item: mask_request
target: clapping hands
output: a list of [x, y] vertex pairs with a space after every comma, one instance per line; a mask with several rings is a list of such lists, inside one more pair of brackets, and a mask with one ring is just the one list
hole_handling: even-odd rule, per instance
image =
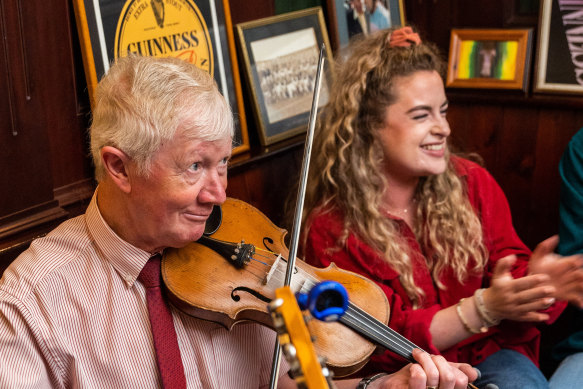
[[484, 293], [484, 301], [491, 314], [498, 319], [507, 319], [519, 321], [543, 321], [549, 318], [547, 314], [542, 311], [550, 306], [557, 300], [567, 301], [579, 307], [583, 307], [583, 255], [563, 256], [553, 253], [559, 239], [556, 235], [540, 243], [534, 251], [529, 262], [528, 274], [524, 277], [516, 279], [511, 275], [511, 269], [516, 259], [514, 255], [501, 258], [496, 265], [490, 286]]

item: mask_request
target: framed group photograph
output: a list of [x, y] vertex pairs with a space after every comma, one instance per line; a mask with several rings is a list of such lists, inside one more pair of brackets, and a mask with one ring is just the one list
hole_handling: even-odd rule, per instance
[[579, 29], [583, 4], [565, 4], [560, 6], [558, 0], [541, 0], [541, 10], [538, 35], [538, 49], [536, 65], [534, 92], [542, 92], [576, 94], [583, 94], [583, 60], [582, 47]]
[[327, 7], [334, 9], [335, 19], [331, 24], [336, 33], [333, 37], [335, 45], [340, 50], [345, 49], [354, 38], [380, 30], [392, 27], [405, 26], [405, 12], [402, 0], [326, 0], [332, 3], [333, 7]]
[[171, 56], [183, 59], [210, 73], [233, 110], [236, 126], [233, 155], [248, 150], [249, 143], [231, 19], [228, 0], [73, 0], [76, 18], [91, 105], [94, 105], [96, 87], [98, 82], [116, 59], [131, 54], [159, 57], [167, 57]]
[[239, 24], [237, 30], [242, 53], [245, 64], [245, 72], [251, 94], [261, 144], [266, 146], [306, 131], [311, 107], [320, 49], [324, 44], [326, 57], [319, 102], [320, 107], [328, 102], [331, 78], [329, 69], [333, 65], [331, 51], [321, 7], [316, 7]]
[[532, 29], [453, 29], [451, 34], [446, 87], [473, 88], [510, 89], [527, 90], [532, 41]]

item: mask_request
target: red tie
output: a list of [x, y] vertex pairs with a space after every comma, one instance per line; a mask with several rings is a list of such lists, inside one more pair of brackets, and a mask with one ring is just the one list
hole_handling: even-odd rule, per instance
[[159, 254], [149, 259], [139, 275], [138, 278], [145, 287], [148, 308], [155, 349], [158, 368], [161, 376], [162, 383], [162, 387], [168, 389], [175, 389], [186, 388], [186, 381], [178, 344], [177, 337], [171, 313], [169, 308], [162, 296], [161, 283], [161, 255]]

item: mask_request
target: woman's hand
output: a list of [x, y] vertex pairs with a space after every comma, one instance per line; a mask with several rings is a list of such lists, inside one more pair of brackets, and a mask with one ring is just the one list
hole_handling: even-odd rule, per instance
[[555, 235], [538, 244], [533, 253], [529, 262], [529, 274], [546, 274], [549, 278], [549, 285], [553, 286], [555, 290], [553, 297], [559, 300], [564, 300], [569, 302], [580, 308], [583, 308], [583, 255], [561, 256], [555, 253], [554, 251], [558, 243], [558, 236]]
[[410, 364], [395, 373], [374, 381], [367, 387], [371, 389], [375, 388], [390, 389], [425, 389], [428, 387], [438, 387], [441, 389], [463, 389], [467, 388], [468, 382], [474, 381], [478, 376], [477, 370], [467, 364], [462, 364], [447, 362], [442, 356], [436, 355], [430, 355], [422, 350], [414, 349], [413, 356], [419, 364]]
[[512, 266], [516, 260], [516, 256], [512, 255], [500, 259], [495, 267], [491, 282], [491, 286], [484, 291], [483, 297], [486, 308], [491, 315], [496, 319], [506, 319], [518, 321], [544, 321], [550, 317], [545, 313], [537, 312], [546, 308], [553, 303], [556, 289], [551, 282], [549, 275], [545, 274], [531, 274], [521, 278], [516, 279], [512, 276], [511, 271]]

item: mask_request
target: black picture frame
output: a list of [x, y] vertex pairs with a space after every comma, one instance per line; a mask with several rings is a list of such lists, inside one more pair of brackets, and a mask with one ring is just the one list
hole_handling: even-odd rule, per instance
[[540, 7], [540, 0], [504, 0], [504, 25], [509, 27], [520, 26], [529, 26], [533, 27], [537, 26]]
[[214, 77], [221, 92], [229, 102], [234, 114], [236, 126], [233, 154], [249, 150], [249, 142], [231, 19], [228, 0], [73, 0], [90, 100], [93, 107], [97, 84], [115, 59], [130, 52], [154, 56], [174, 56], [183, 58], [210, 72]]
[[572, 35], [568, 32], [573, 29], [574, 25], [563, 25], [563, 18], [569, 18], [569, 14], [576, 12], [581, 12], [581, 6], [567, 6], [561, 9], [557, 0], [541, 0], [541, 5], [538, 34], [538, 49], [536, 65], [534, 92], [541, 93], [576, 94], [583, 94], [583, 57], [576, 52], [581, 45], [576, 40], [569, 42], [576, 35]]
[[236, 25], [241, 50], [245, 65], [245, 73], [251, 96], [261, 144], [266, 146], [306, 131], [311, 105], [320, 47], [325, 44], [326, 59], [319, 103], [320, 107], [327, 103], [331, 79], [330, 70], [333, 65], [331, 51], [321, 6], [243, 23]]

